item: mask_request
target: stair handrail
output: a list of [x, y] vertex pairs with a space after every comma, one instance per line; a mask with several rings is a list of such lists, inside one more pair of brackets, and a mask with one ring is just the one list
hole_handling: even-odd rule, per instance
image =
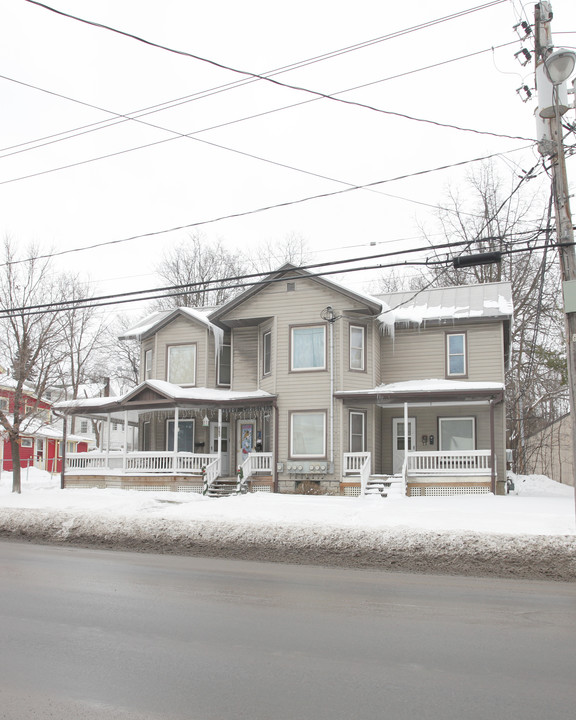
[[371, 474], [371, 453], [367, 453], [362, 464], [360, 468], [360, 477], [361, 483], [360, 496], [366, 495], [367, 484]]

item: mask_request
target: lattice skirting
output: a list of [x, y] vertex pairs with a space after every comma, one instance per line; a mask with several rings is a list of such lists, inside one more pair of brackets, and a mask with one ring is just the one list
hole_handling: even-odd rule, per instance
[[429, 497], [434, 496], [451, 496], [460, 495], [483, 494], [488, 494], [492, 491], [489, 486], [408, 486], [408, 494], [410, 497], [425, 496]]

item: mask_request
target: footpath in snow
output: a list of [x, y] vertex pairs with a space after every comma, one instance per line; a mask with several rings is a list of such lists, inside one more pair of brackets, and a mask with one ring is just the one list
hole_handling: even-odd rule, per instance
[[58, 477], [32, 469], [23, 472], [22, 494], [11, 493], [12, 475], [4, 472], [0, 478], [0, 538], [152, 552], [216, 556], [233, 558], [422, 572], [535, 578], [576, 581], [576, 530], [573, 489], [540, 476], [515, 477], [515, 490], [506, 497], [492, 496], [358, 498], [269, 494], [261, 493], [212, 500], [193, 493], [146, 492], [111, 490], [60, 490]]

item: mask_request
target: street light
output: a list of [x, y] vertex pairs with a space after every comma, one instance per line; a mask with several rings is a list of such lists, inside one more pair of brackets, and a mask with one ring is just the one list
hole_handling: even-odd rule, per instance
[[569, 50], [561, 49], [554, 52], [544, 60], [545, 71], [552, 84], [556, 86], [561, 84], [567, 80], [572, 74], [576, 66], [576, 53]]

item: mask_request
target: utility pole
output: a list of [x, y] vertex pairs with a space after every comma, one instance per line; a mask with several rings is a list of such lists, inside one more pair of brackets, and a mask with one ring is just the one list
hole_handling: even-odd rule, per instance
[[[554, 51], [551, 28], [552, 11], [550, 2], [541, 2], [535, 5], [535, 47], [536, 85], [538, 93], [537, 121], [538, 125], [538, 148], [541, 155], [551, 157], [552, 191], [554, 200], [556, 232], [562, 275], [566, 333], [571, 428], [573, 449], [573, 479], [576, 499], [576, 341], [576, 253], [574, 245], [574, 233], [571, 216], [563, 137], [562, 116], [568, 109], [566, 82], [574, 67], [573, 57], [575, 53]], [[555, 59], [568, 68], [568, 75], [562, 79], [560, 74], [555, 74]]]

